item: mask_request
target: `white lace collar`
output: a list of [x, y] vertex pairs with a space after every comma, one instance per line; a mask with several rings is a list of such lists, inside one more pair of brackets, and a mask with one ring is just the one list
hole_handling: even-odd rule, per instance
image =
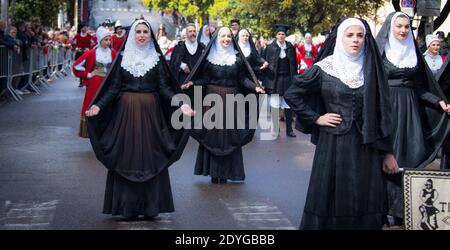
[[160, 59], [160, 55], [156, 51], [154, 43], [153, 38], [150, 38], [146, 46], [140, 47], [136, 44], [135, 37], [135, 29], [138, 24], [146, 23], [149, 28], [151, 33], [150, 24], [144, 20], [139, 20], [134, 23], [130, 30], [128, 38], [126, 42], [122, 60], [121, 67], [127, 71], [135, 77], [142, 77], [149, 71], [157, 65]]
[[112, 62], [112, 53], [110, 48], [106, 48], [106, 49], [100, 46], [98, 46], [95, 51], [96, 61], [103, 64], [108, 64]]
[[251, 53], [251, 47], [249, 42], [248, 42], [244, 44], [240, 42], [242, 41], [239, 41], [239, 46], [241, 49], [241, 50], [245, 57], [248, 57]]

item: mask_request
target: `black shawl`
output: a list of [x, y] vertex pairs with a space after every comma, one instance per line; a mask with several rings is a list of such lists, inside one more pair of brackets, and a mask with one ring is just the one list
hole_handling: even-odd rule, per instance
[[449, 66], [450, 56], [447, 56], [446, 60], [436, 75], [436, 79], [438, 82], [443, 91], [447, 98], [448, 100], [450, 97], [450, 68]]
[[[101, 137], [105, 131], [114, 114], [117, 109], [118, 98], [116, 98], [102, 108], [98, 115], [91, 117], [87, 117], [87, 125], [90, 141], [97, 158], [101, 162], [110, 170], [114, 171], [116, 169], [109, 169], [109, 165], [104, 155], [100, 141]], [[173, 107], [170, 102], [161, 97], [161, 107], [165, 116], [166, 121], [175, 143], [178, 146], [176, 151], [171, 157], [168, 163], [162, 168], [148, 176], [145, 176], [145, 180], [149, 179], [156, 175], [165, 168], [169, 166], [180, 158], [189, 137], [188, 132], [182, 129], [176, 131], [171, 124], [171, 114], [179, 107]], [[120, 63], [124, 49], [128, 39], [130, 38], [127, 33], [127, 39], [121, 46], [115, 58], [109, 71], [103, 81], [96, 95], [93, 99], [89, 106], [91, 106], [100, 100], [112, 85], [114, 74], [121, 67]], [[150, 26], [151, 39], [154, 44], [156, 51], [159, 55], [159, 58], [174, 93], [181, 93], [181, 90], [176, 81], [167, 64], [164, 59], [163, 55]], [[126, 178], [133, 179], [129, 176], [123, 176]], [[134, 180], [138, 182], [143, 180]]]

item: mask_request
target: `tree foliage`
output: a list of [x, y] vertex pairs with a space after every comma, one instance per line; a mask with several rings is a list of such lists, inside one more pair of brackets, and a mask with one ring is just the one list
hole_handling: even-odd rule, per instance
[[49, 26], [53, 26], [53, 27], [57, 25], [57, 15], [61, 7], [69, 5], [71, 1], [65, 0], [53, 0], [49, 1], [41, 0], [16, 0], [9, 8], [9, 12], [14, 22], [21, 20], [29, 21], [35, 17], [39, 17], [43, 25]]
[[178, 11], [183, 15], [191, 19], [199, 17], [207, 18], [208, 9], [214, 2], [214, 0], [145, 0], [144, 3], [146, 5], [151, 9], [157, 10], [168, 11]]
[[[326, 29], [330, 29], [339, 17], [347, 15], [350, 16], [358, 15], [363, 17], [374, 16], [376, 9], [384, 4], [387, 0], [304, 0], [300, 1], [296, 0], [219, 0], [212, 1], [208, 0], [172, 0], [168, 1], [160, 0], [149, 0], [151, 9], [168, 10], [177, 10], [182, 14], [188, 16], [193, 16], [193, 13], [180, 8], [181, 4], [187, 2], [192, 5], [198, 6], [201, 15], [222, 20], [224, 24], [228, 24], [230, 19], [235, 18], [240, 18], [242, 27], [247, 27], [258, 34], [268, 35], [274, 31], [274, 25], [277, 23], [284, 23], [299, 28], [301, 32], [312, 32], [316, 33]], [[196, 2], [201, 2], [201, 5], [197, 5]]]

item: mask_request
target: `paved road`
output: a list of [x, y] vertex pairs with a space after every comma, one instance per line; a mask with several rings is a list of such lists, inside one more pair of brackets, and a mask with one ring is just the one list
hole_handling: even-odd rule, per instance
[[193, 176], [193, 167], [198, 145], [196, 141], [190, 140], [181, 159], [170, 168], [171, 180], [176, 212], [167, 214], [161, 214], [157, 221], [124, 222], [115, 217], [101, 214], [106, 174], [106, 170], [96, 159], [88, 140], [78, 138], [79, 112], [85, 90], [77, 87], [77, 82], [72, 76], [56, 81], [39, 96], [29, 95], [21, 102], [11, 102], [0, 107], [0, 229], [293, 229], [298, 227], [305, 200], [314, 148], [309, 142], [309, 137], [296, 132], [298, 137], [294, 139], [288, 138], [283, 135], [277, 141], [263, 141], [256, 139], [244, 148], [244, 159], [247, 180], [242, 184], [211, 185], [209, 177]]

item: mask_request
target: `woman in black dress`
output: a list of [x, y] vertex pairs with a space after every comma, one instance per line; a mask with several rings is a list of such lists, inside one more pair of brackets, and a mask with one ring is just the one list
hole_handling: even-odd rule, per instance
[[[250, 124], [251, 116], [257, 117], [257, 112], [246, 114], [244, 120], [237, 120], [243, 117], [237, 114], [237, 109], [242, 108], [234, 105], [234, 122], [234, 128], [227, 127], [227, 115], [230, 111], [227, 104], [226, 95], [246, 94], [250, 92], [264, 93], [263, 89], [259, 86], [256, 78], [248, 79], [254, 74], [249, 64], [240, 50], [229, 28], [224, 27], [219, 30], [215, 34], [196, 66], [188, 78], [186, 84], [182, 85], [182, 89], [187, 89], [194, 85], [204, 86], [206, 89], [206, 94], [217, 94], [220, 98], [223, 105], [223, 110], [213, 119], [220, 122], [221, 127], [208, 128], [204, 123], [201, 129], [195, 129], [191, 131], [191, 135], [200, 143], [197, 155], [194, 174], [199, 175], [211, 175], [211, 183], [225, 183], [229, 180], [236, 181], [244, 181], [245, 176], [242, 152], [242, 147], [252, 140], [256, 127], [251, 126], [257, 124]], [[205, 114], [217, 104], [203, 110]], [[237, 128], [238, 124], [245, 124], [244, 128]], [[195, 76], [196, 80], [190, 81]]]
[[[393, 146], [393, 154], [400, 168], [424, 168], [435, 159], [437, 153], [448, 131], [449, 126], [448, 117], [444, 112], [449, 110], [445, 101], [445, 97], [420, 52], [414, 39], [409, 17], [405, 13], [399, 12], [389, 14], [376, 39], [378, 47], [382, 56], [385, 70], [388, 79], [393, 126], [392, 136]], [[401, 174], [387, 176], [388, 205], [389, 209], [388, 214], [394, 216], [394, 223], [398, 226], [403, 225], [404, 205], [403, 192], [401, 186]]]
[[[174, 130], [170, 121], [172, 112], [171, 99], [180, 91], [164, 60], [160, 49], [157, 44], [149, 23], [144, 20], [138, 20], [132, 26], [127, 40], [122, 52], [116, 58], [110, 72], [105, 79], [90, 107], [86, 112], [88, 118], [88, 129], [90, 140], [97, 157], [108, 169], [103, 214], [122, 215], [131, 220], [136, 219], [141, 215], [150, 219], [163, 212], [173, 212], [174, 208], [168, 171], [168, 167], [180, 157], [188, 138], [188, 133], [182, 130]], [[195, 115], [190, 106], [183, 104], [181, 108], [184, 115]]]
[[255, 44], [254, 44], [252, 36], [250, 32], [246, 29], [241, 29], [238, 34], [237, 38], [238, 44], [246, 59], [250, 64], [258, 79], [261, 79], [262, 75], [261, 71], [265, 69], [269, 66], [268, 62], [265, 61], [257, 51]]
[[392, 152], [392, 146], [388, 141], [391, 125], [387, 83], [385, 79], [380, 57], [367, 22], [357, 18], [346, 18], [338, 23], [322, 49], [316, 63], [302, 75], [293, 77], [293, 85], [286, 91], [285, 98], [290, 107], [296, 112], [299, 121], [297, 129], [305, 133], [311, 133], [316, 148], [307, 196], [300, 229], [333, 229], [382, 229], [381, 221], [384, 210], [384, 188], [382, 170], [390, 171], [398, 166], [390, 159], [381, 157], [387, 152]]

